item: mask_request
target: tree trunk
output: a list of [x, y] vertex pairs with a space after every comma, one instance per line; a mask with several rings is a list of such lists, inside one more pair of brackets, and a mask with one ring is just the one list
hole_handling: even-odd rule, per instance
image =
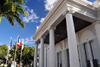
[[26, 63], [25, 67], [29, 66], [27, 65]]

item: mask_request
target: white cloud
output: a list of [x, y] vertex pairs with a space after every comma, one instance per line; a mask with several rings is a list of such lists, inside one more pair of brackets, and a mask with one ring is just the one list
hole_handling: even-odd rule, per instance
[[26, 2], [30, 1], [31, 0], [26, 0]]
[[23, 22], [24, 20], [27, 24], [29, 21], [29, 19], [27, 17], [23, 17]]
[[32, 22], [36, 22], [37, 23], [39, 17], [37, 16], [33, 9], [29, 9], [28, 7], [24, 5], [23, 7], [26, 11], [28, 15], [28, 17], [24, 16], [26, 17], [23, 17], [23, 21], [27, 23]]
[[[34, 43], [34, 39], [33, 41], [32, 37], [28, 37], [26, 38], [22, 39], [24, 38], [20, 38], [21, 40], [21, 42], [25, 43], [23, 44], [28, 44], [29, 45]], [[15, 41], [16, 42], [17, 42], [17, 38], [13, 40]]]
[[40, 23], [42, 23], [42, 20], [40, 20]]
[[23, 5], [22, 6], [24, 9], [29, 7], [26, 7], [28, 6]]
[[45, 9], [48, 10], [50, 10], [49, 6], [52, 5], [54, 5], [57, 0], [46, 0], [44, 1], [45, 5]]
[[5, 43], [1, 42], [0, 41], [0, 45], [3, 45]]
[[27, 44], [33, 44], [34, 43], [34, 39], [33, 41], [32, 37], [28, 37], [24, 39], [24, 43]]

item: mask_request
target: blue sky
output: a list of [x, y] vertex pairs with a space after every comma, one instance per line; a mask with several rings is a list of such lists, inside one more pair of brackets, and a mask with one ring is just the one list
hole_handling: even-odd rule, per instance
[[[32, 40], [33, 35], [34, 35], [37, 28], [35, 28], [41, 24], [41, 18], [46, 18], [44, 17], [48, 14], [49, 10], [49, 6], [54, 4], [57, 0], [26, 0], [26, 4], [24, 5], [23, 6], [23, 7], [28, 14], [30, 16], [26, 17], [22, 15], [20, 15], [21, 19], [24, 21], [25, 25], [25, 29], [22, 29], [20, 25], [16, 22], [15, 21], [15, 26], [12, 27], [9, 23], [7, 19], [3, 17], [1, 21], [3, 22], [0, 24], [0, 33], [1, 31], [0, 36], [0, 45], [4, 44], [9, 45], [11, 35], [12, 37], [12, 41], [13, 45], [17, 40], [17, 36], [19, 35], [20, 39], [24, 39], [24, 43], [31, 46], [34, 46], [34, 40]], [[89, 0], [93, 2], [95, 0]]]

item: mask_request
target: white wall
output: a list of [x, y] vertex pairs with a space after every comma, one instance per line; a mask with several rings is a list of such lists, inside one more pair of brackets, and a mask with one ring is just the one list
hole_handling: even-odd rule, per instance
[[[86, 67], [85, 56], [84, 55], [83, 44], [81, 44], [88, 41], [86, 40], [92, 40], [93, 38], [94, 44], [93, 46], [95, 46], [95, 48], [92, 48], [96, 51], [93, 53], [97, 54], [95, 56], [95, 59], [99, 59], [99, 60], [100, 61], [100, 47], [98, 41], [97, 36], [96, 38], [96, 33], [95, 29], [93, 25], [91, 25], [87, 27], [80, 31], [76, 33], [76, 38], [79, 52], [80, 66], [82, 67]], [[68, 66], [67, 61], [67, 54], [66, 50], [68, 49], [68, 41], [69, 40], [65, 39], [56, 44], [56, 52], [55, 53], [57, 54], [57, 52], [62, 52], [62, 59], [61, 57], [62, 61], [62, 67], [68, 67], [67, 64]], [[49, 45], [46, 47], [48, 48], [47, 51], [47, 67], [49, 67]], [[57, 56], [56, 54], [56, 59], [55, 59], [57, 63]], [[44, 48], [46, 48], [45, 46]], [[99, 62], [99, 65], [100, 63], [100, 62]], [[56, 62], [56, 66], [57, 64]], [[44, 50], [45, 52], [45, 49]]]

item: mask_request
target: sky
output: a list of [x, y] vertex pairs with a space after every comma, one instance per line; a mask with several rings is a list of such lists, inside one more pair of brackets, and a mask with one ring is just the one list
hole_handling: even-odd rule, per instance
[[[26, 4], [24, 5], [22, 5], [25, 10], [28, 14], [28, 17], [24, 16], [25, 15], [20, 15], [20, 18], [24, 21], [25, 25], [25, 29], [22, 29], [20, 25], [16, 22], [15, 21], [15, 25], [12, 27], [6, 18], [3, 17], [1, 20], [2, 21], [0, 25], [0, 45], [6, 44], [8, 46], [10, 42], [10, 38], [12, 35], [12, 44], [16, 44], [14, 43], [17, 42], [17, 38], [19, 34], [20, 39], [24, 39], [24, 43], [27, 45], [34, 46], [34, 40], [32, 38], [35, 33], [37, 29], [37, 25], [38, 27], [41, 23], [41, 18], [45, 18], [48, 13], [50, 9], [49, 7], [50, 5], [54, 5], [57, 0], [26, 0]], [[96, 0], [90, 0], [89, 1], [93, 2]]]

